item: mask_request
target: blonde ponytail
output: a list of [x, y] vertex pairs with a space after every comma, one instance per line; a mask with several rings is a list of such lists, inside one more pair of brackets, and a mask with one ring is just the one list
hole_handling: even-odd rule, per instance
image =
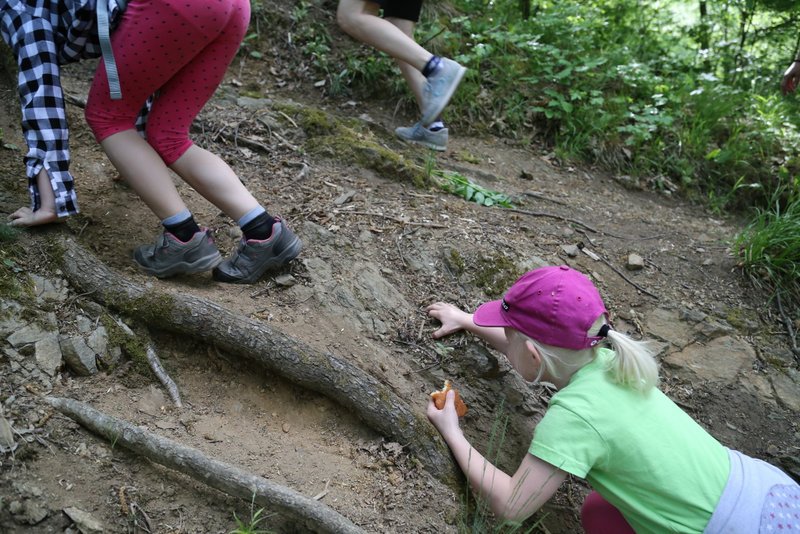
[[646, 392], [659, 384], [659, 372], [658, 365], [654, 357], [655, 353], [649, 342], [635, 340], [625, 334], [612, 329], [608, 331], [607, 338], [615, 355], [610, 368], [613, 379], [618, 383], [639, 391]]
[[[654, 351], [650, 342], [635, 340], [623, 333], [607, 328], [606, 339], [615, 354], [614, 358], [610, 361], [608, 370], [613, 380], [617, 383], [644, 393], [657, 386], [659, 381], [659, 370]], [[541, 356], [543, 363], [534, 382], [538, 382], [546, 370], [551, 377], [558, 378], [569, 376], [595, 358], [599, 345], [592, 348], [577, 351], [543, 344], [529, 336], [519, 333], [525, 339], [530, 340]], [[594, 323], [586, 335], [595, 337], [606, 322], [605, 316], [601, 316]]]

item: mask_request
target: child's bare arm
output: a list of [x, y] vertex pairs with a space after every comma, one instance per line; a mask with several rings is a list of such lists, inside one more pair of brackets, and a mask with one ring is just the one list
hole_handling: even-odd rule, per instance
[[448, 391], [445, 406], [442, 410], [437, 409], [432, 400], [429, 404], [427, 414], [430, 420], [441, 434], [452, 451], [460, 467], [467, 477], [472, 488], [488, 501], [493, 512], [502, 519], [514, 521], [522, 521], [534, 513], [551, 498], [566, 477], [566, 472], [527, 453], [515, 474], [510, 476], [495, 466], [474, 449], [461, 431], [453, 400], [454, 394]]
[[451, 334], [460, 330], [466, 330], [482, 338], [500, 352], [506, 353], [508, 346], [508, 342], [503, 328], [494, 328], [482, 327], [475, 325], [472, 314], [467, 313], [463, 311], [451, 304], [442, 302], [436, 302], [426, 308], [427, 313], [441, 322], [441, 327], [432, 333], [434, 338], [439, 338]]

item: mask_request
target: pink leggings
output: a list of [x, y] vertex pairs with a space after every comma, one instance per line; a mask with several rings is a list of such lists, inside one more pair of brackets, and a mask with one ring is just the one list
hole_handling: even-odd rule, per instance
[[122, 91], [122, 100], [110, 100], [108, 80], [103, 62], [98, 65], [89, 94], [85, 115], [98, 143], [116, 133], [134, 128], [137, 116], [149, 96], [158, 92], [147, 119], [146, 139], [168, 166], [172, 164], [193, 145], [188, 136], [191, 123], [218, 87], [246, 32], [250, 15], [250, 0], [131, 0], [116, 31], [112, 35], [111, 42], [119, 73]]
[[581, 521], [584, 531], [588, 534], [635, 534], [635, 532], [625, 519], [618, 509], [603, 498], [599, 493], [593, 491], [586, 497], [581, 510]]

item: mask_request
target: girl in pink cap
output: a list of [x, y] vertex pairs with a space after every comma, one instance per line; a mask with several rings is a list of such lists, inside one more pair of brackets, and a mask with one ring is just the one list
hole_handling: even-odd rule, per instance
[[608, 314], [597, 289], [586, 276], [566, 266], [540, 268], [526, 273], [509, 289], [502, 300], [485, 303], [471, 315], [441, 301], [428, 307], [428, 313], [442, 323], [433, 335], [437, 338], [463, 329], [478, 335], [504, 354], [524, 379], [533, 383], [544, 380], [559, 388], [535, 431], [529, 450], [514, 474], [508, 475], [493, 465], [468, 443], [460, 428], [450, 392], [441, 411], [431, 401], [426, 414], [448, 444], [471, 485], [501, 519], [521, 523], [551, 498], [569, 473], [586, 480], [593, 489], [584, 502], [581, 513], [583, 527], [587, 533], [623, 534], [633, 532], [763, 533], [800, 528], [800, 486], [785, 473], [770, 464], [724, 447], [658, 389], [658, 367], [648, 343], [635, 340], [609, 327]]

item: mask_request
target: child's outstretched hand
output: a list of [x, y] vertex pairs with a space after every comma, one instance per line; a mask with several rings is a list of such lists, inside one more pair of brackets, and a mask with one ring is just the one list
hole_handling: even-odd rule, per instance
[[446, 395], [445, 405], [441, 410], [437, 408], [432, 397], [430, 400], [427, 409], [427, 416], [443, 437], [447, 441], [449, 437], [461, 432], [459, 421], [454, 402], [455, 394], [454, 390], [449, 390]]
[[472, 323], [472, 316], [449, 303], [437, 302], [426, 308], [427, 313], [441, 322], [441, 327], [432, 333], [432, 337], [439, 338], [448, 335], [462, 329], [467, 325]]
[[44, 208], [34, 211], [27, 207], [22, 207], [7, 217], [11, 226], [29, 227], [46, 224], [59, 221], [54, 210]]

